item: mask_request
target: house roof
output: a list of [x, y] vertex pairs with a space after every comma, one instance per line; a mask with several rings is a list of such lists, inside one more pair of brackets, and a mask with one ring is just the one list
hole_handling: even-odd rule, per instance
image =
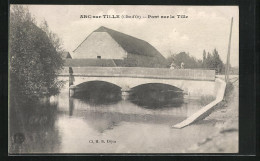
[[117, 66], [113, 60], [111, 59], [66, 59], [65, 62], [64, 66], [74, 67], [78, 67], [95, 66], [112, 67], [116, 67]]
[[69, 52], [62, 52], [61, 54], [63, 59], [72, 59], [72, 58]]
[[[92, 32], [105, 32], [109, 34], [127, 53], [132, 54], [140, 55], [145, 56], [156, 57], [162, 59], [166, 60], [165, 59], [158, 50], [157, 50], [151, 45], [147, 42], [145, 41], [134, 37], [117, 31], [101, 26], [96, 30]], [[80, 45], [74, 50], [75, 52]], [[88, 37], [81, 43], [82, 44]]]

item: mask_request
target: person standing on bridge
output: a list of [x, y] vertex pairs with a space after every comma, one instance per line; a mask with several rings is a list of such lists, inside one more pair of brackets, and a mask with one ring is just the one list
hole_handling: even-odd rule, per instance
[[174, 58], [170, 66], [170, 69], [175, 69], [176, 67], [175, 63], [174, 62]]
[[181, 65], [181, 69], [184, 69], [184, 63], [182, 61]]

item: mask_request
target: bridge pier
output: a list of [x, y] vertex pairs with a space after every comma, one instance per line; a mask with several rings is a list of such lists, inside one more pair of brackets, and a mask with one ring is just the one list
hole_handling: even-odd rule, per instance
[[130, 89], [128, 88], [122, 88], [121, 91], [121, 96], [123, 100], [127, 100], [129, 97], [129, 93]]

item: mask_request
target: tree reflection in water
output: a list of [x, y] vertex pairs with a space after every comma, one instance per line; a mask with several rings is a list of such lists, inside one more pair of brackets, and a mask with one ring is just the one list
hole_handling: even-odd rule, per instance
[[[50, 104], [49, 102], [41, 103], [34, 103], [30, 102], [17, 104], [21, 101], [11, 104], [9, 114], [10, 120], [9, 124], [10, 130], [10, 135], [9, 133], [10, 141], [9, 153], [31, 153], [33, 152], [36, 153], [38, 152], [45, 153], [56, 151], [58, 151], [59, 147], [59, 141], [60, 139], [58, 130], [55, 126], [55, 122], [57, 118], [57, 104]], [[19, 142], [17, 140], [17, 136], [24, 139]]]
[[150, 83], [152, 84], [147, 84], [141, 85], [133, 88], [130, 92], [129, 100], [135, 104], [136, 104], [141, 107], [151, 109], [160, 109], [164, 108], [181, 107], [184, 102], [183, 97], [183, 90], [180, 89], [176, 87], [164, 84]]

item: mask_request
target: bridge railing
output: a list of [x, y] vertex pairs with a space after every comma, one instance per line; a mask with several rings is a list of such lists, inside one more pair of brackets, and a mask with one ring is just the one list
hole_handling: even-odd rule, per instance
[[199, 80], [214, 81], [215, 79], [215, 70], [210, 70], [188, 69], [179, 69], [157, 68], [152, 68], [130, 67], [72, 67], [70, 71], [68, 66], [61, 72], [60, 76], [61, 75], [69, 75], [70, 73], [75, 76], [92, 77], [125, 77], [144, 78], [165, 79], [182, 79], [195, 80]]

